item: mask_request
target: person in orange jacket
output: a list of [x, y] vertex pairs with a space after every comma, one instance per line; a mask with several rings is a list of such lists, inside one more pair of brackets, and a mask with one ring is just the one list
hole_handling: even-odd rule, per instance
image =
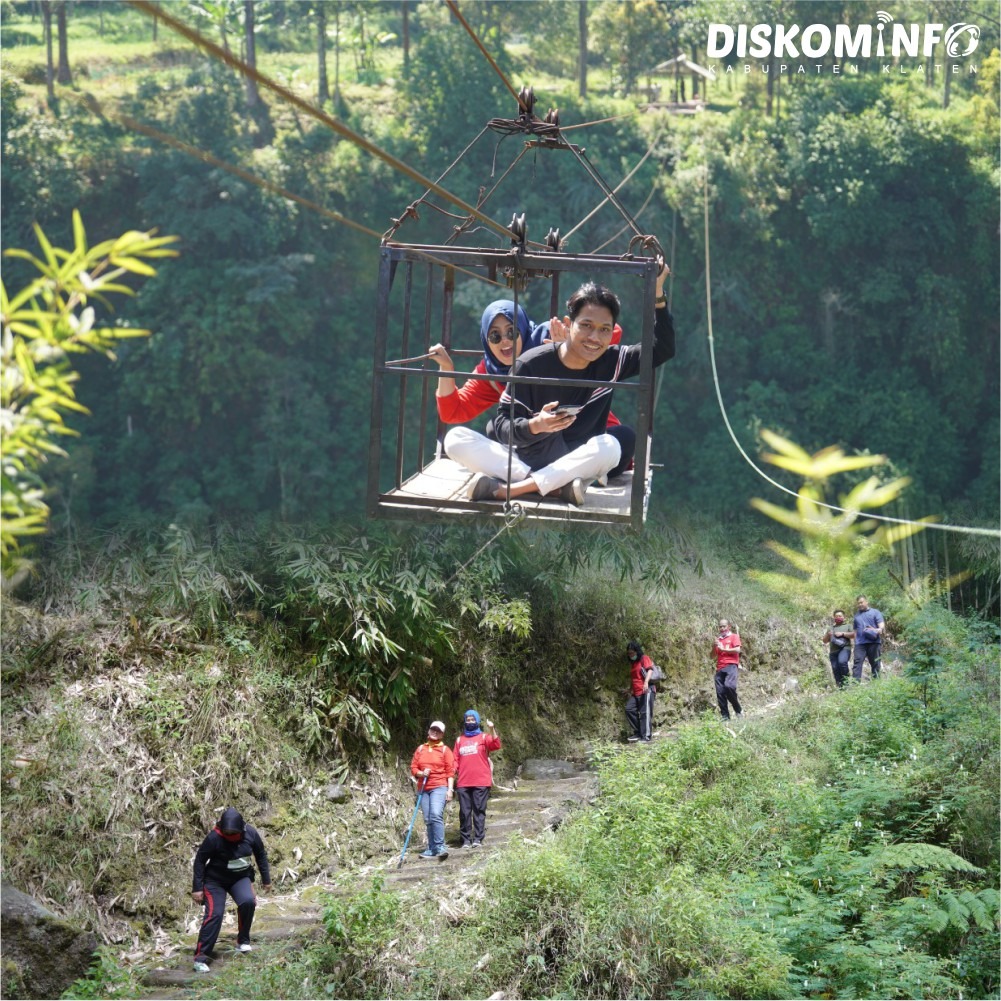
[[415, 750], [411, 763], [411, 775], [417, 783], [420, 794], [420, 803], [427, 831], [428, 847], [419, 857], [445, 859], [449, 855], [444, 840], [444, 811], [446, 803], [451, 800], [453, 795], [455, 765], [452, 751], [443, 741], [445, 729], [444, 723], [436, 720], [428, 727], [427, 740]]

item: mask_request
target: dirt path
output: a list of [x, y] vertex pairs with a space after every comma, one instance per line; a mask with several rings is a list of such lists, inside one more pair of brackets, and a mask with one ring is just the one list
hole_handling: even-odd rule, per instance
[[[450, 853], [445, 860], [423, 860], [418, 857], [424, 846], [423, 820], [418, 818], [404, 864], [398, 869], [399, 853], [390, 857], [381, 865], [360, 867], [354, 874], [360, 883], [378, 871], [385, 876], [384, 890], [402, 892], [430, 881], [444, 886], [485, 865], [492, 856], [502, 851], [511, 834], [530, 836], [557, 827], [573, 808], [594, 799], [597, 794], [597, 776], [567, 761], [527, 761], [510, 787], [495, 786], [487, 811], [486, 840], [481, 848], [459, 850], [458, 809], [450, 806], [446, 814], [446, 840]], [[142, 996], [151, 999], [193, 999], [212, 984], [230, 964], [244, 963], [267, 964], [271, 954], [294, 939], [305, 942], [319, 931], [324, 896], [338, 888], [331, 884], [319, 883], [300, 887], [294, 893], [275, 893], [259, 898], [253, 929], [254, 952], [246, 956], [235, 950], [235, 909], [231, 901], [227, 901], [227, 913], [216, 949], [216, 958], [209, 973], [195, 973], [192, 968], [193, 934], [188, 934], [183, 947], [168, 964], [147, 971], [142, 980], [149, 990]]]

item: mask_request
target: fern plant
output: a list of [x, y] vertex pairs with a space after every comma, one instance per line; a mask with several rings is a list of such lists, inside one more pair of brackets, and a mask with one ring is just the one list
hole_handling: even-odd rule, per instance
[[[892, 551], [892, 546], [922, 530], [922, 523], [901, 525], [881, 523], [864, 516], [864, 512], [881, 508], [898, 498], [910, 480], [899, 476], [884, 484], [873, 475], [837, 497], [837, 512], [827, 505], [828, 481], [836, 475], [885, 464], [885, 456], [863, 455], [847, 456], [841, 448], [831, 446], [811, 455], [799, 446], [769, 430], [761, 430], [761, 436], [775, 451], [762, 455], [765, 461], [803, 477], [794, 511], [755, 497], [750, 503], [753, 507], [799, 534], [803, 549], [796, 549], [774, 540], [767, 545], [799, 573], [795, 574], [756, 570], [748, 571], [751, 577], [816, 614], [829, 609], [831, 601], [845, 600], [856, 591], [863, 570]], [[927, 524], [934, 519], [920, 519]]]

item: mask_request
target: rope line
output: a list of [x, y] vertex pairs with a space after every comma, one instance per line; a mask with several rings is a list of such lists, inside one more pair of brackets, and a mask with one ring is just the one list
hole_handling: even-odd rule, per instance
[[484, 45], [460, 12], [454, 0], [446, 0], [446, 4], [455, 17], [465, 29], [504, 84], [517, 101], [521, 110], [526, 113], [530, 110], [525, 104], [521, 96], [516, 92]]
[[[707, 325], [711, 364], [716, 396], [724, 423], [732, 441], [743, 458], [760, 477], [780, 491], [798, 499], [800, 495], [769, 476], [749, 456], [737, 438], [730, 423], [722, 397], [715, 355], [712, 319], [708, 195], [708, 179], [709, 169], [707, 160], [704, 173], [704, 225]], [[849, 514], [892, 524], [907, 525], [956, 533], [1001, 538], [1001, 531], [971, 526], [963, 526], [898, 518], [850, 509], [817, 500], [812, 503], [836, 513]]]
[[454, 573], [443, 583], [443, 587], [447, 586], [489, 547], [505, 532], [517, 525], [525, 516], [525, 511], [522, 505], [514, 502], [506, 512], [504, 516], [504, 525], [489, 539], [473, 553], [471, 557], [458, 567]]
[[[612, 193], [617, 194], [619, 190], [626, 185], [652, 154], [656, 140], [650, 146], [643, 156], [634, 167], [622, 180], [616, 187]], [[566, 235], [563, 239], [568, 239], [579, 229], [584, 225], [605, 206], [611, 200], [607, 195], [598, 205], [575, 226]]]
[[507, 228], [432, 181], [404, 162], [380, 148], [320, 109], [212, 42], [171, 15], [150, 0], [126, 0], [130, 5], [148, 16], [161, 21], [167, 26], [222, 62], [276, 94], [291, 104], [372, 155], [382, 160], [401, 173], [454, 204], [506, 238], [510, 235]]
[[[428, 188], [422, 196], [408, 206], [399, 219], [394, 219], [392, 227], [386, 233], [383, 238], [388, 238], [396, 232], [408, 216], [417, 217], [416, 206], [423, 203], [444, 212], [432, 203], [426, 200], [432, 191]], [[435, 183], [440, 184], [444, 179], [486, 132], [488, 128], [484, 127], [479, 133], [437, 179]], [[458, 215], [453, 218], [466, 218]]]
[[140, 133], [249, 182], [271, 193], [298, 203], [332, 220], [379, 239], [379, 233], [336, 212], [318, 204], [266, 179], [258, 177], [243, 168], [224, 161], [206, 151], [187, 143], [118, 111], [106, 112], [92, 95], [86, 94], [77, 97], [87, 108], [100, 118], [117, 121], [134, 131]]
[[583, 123], [560, 127], [560, 131], [564, 132], [596, 125], [632, 117], [639, 113], [639, 108], [634, 111], [610, 117]]
[[[480, 195], [477, 201], [477, 206], [481, 208], [490, 198], [505, 179], [518, 164], [528, 151], [529, 147], [525, 146], [500, 177], [489, 191]], [[460, 235], [468, 230], [473, 220], [468, 217], [462, 225], [454, 227], [454, 233], [444, 241], [448, 245], [457, 240]]]
[[606, 195], [606, 199], [617, 209], [622, 217], [633, 231], [636, 237], [643, 237], [635, 221], [619, 201], [610, 187], [594, 166], [590, 162], [584, 153], [571, 144], [567, 144], [567, 146], [594, 181]]
[[[240, 167], [222, 160], [210, 153], [119, 112], [105, 111], [92, 95], [87, 94], [76, 97], [92, 112], [102, 118], [114, 120], [139, 133], [161, 142], [204, 162], [221, 169], [278, 196], [297, 202], [323, 216], [380, 240], [382, 236], [378, 232], [322, 206], [268, 180], [257, 176]], [[445, 267], [450, 266], [456, 271], [490, 285], [506, 288], [506, 283], [491, 279], [484, 275], [439, 259], [434, 254], [411, 246], [409, 252], [423, 260]]]
[[[629, 228], [628, 224], [619, 229], [614, 235], [589, 253], [592, 255], [598, 254], [622, 235]], [[637, 220], [642, 216], [656, 192], [656, 184], [654, 184], [640, 208], [634, 216]], [[668, 262], [671, 266], [672, 270], [670, 280], [673, 288], [673, 246], [672, 247], [672, 260]], [[671, 308], [671, 303], [669, 297], [668, 307]]]

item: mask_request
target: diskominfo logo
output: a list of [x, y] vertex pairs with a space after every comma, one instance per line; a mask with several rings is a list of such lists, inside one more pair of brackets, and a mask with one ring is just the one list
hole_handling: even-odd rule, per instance
[[811, 24], [801, 29], [799, 25], [765, 24], [733, 26], [715, 23], [709, 25], [706, 51], [709, 58], [724, 58], [733, 55], [739, 58], [822, 58], [832, 54], [837, 60], [889, 56], [898, 60], [903, 56], [932, 58], [937, 45], [943, 44], [950, 59], [963, 58], [975, 52], [982, 32], [977, 25], [960, 22], [946, 28], [944, 24], [906, 24], [893, 22], [892, 16], [883, 11], [877, 11], [877, 24], [846, 25]]

